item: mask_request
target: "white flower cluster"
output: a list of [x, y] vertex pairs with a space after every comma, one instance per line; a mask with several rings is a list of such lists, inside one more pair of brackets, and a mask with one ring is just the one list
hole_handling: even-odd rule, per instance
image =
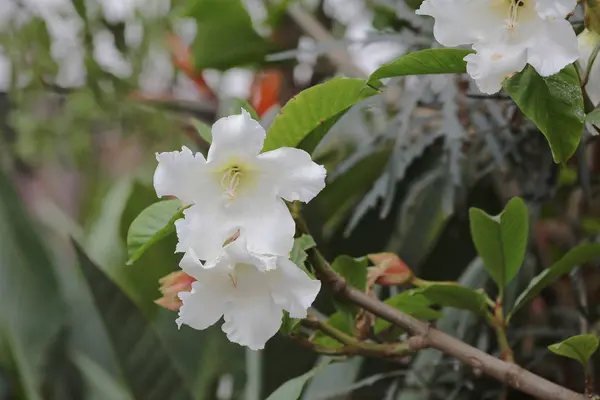
[[468, 73], [475, 81], [482, 92], [491, 94], [500, 91], [503, 80], [522, 69], [529, 63], [542, 76], [549, 76], [557, 73], [566, 66], [577, 60], [579, 55], [576, 35], [570, 24], [565, 18], [576, 6], [576, 0], [424, 0], [416, 14], [432, 16], [435, 20], [434, 35], [437, 41], [445, 46], [471, 45], [476, 52], [465, 57]]
[[212, 143], [206, 158], [200, 153], [193, 154], [186, 146], [179, 152], [157, 153], [158, 166], [154, 176], [154, 185], [158, 196], [174, 196], [191, 206], [184, 211], [184, 218], [175, 222], [179, 242], [176, 251], [185, 253], [180, 265], [184, 272], [196, 279], [190, 292], [179, 293], [182, 304], [177, 321], [178, 325], [185, 324], [200, 330], [211, 326], [224, 317], [222, 328], [230, 340], [255, 350], [263, 348], [265, 344], [280, 328], [284, 309], [294, 318], [303, 318], [320, 290], [320, 282], [309, 277], [288, 258], [293, 245], [295, 230], [295, 222], [283, 200], [308, 202], [324, 188], [326, 171], [323, 167], [314, 163], [308, 153], [295, 148], [281, 148], [260, 154], [266, 134], [262, 126], [243, 110], [241, 114], [219, 119], [212, 127]]

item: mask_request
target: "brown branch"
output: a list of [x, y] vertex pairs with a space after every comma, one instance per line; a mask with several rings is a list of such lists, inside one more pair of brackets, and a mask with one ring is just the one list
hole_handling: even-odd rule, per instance
[[[584, 396], [545, 379], [526, 370], [516, 364], [506, 362], [490, 355], [434, 328], [422, 321], [416, 319], [376, 299], [369, 296], [357, 289], [348, 285], [344, 279], [333, 270], [315, 247], [314, 248], [308, 251], [310, 259], [317, 271], [319, 278], [333, 291], [335, 295], [350, 301], [370, 312], [406, 330], [413, 336], [417, 336], [422, 341], [423, 347], [429, 347], [437, 349], [455, 358], [479, 371], [488, 375], [518, 390], [540, 399], [557, 400], [582, 400]], [[306, 225], [299, 219], [299, 224], [301, 228]]]

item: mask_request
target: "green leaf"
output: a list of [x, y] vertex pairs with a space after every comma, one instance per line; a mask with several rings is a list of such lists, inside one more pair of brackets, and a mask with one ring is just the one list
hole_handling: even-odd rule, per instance
[[90, 260], [78, 245], [74, 243], [77, 256], [81, 269], [93, 296], [96, 307], [102, 318], [106, 329], [114, 347], [114, 352], [135, 399], [159, 400], [166, 399], [190, 400], [194, 398], [189, 389], [186, 382], [171, 356], [166, 350], [163, 343], [158, 335], [129, 297], [105, 275], [103, 271]]
[[212, 134], [211, 127], [208, 125], [196, 119], [192, 119], [192, 123], [196, 129], [201, 138], [211, 145], [212, 142]]
[[283, 334], [288, 334], [296, 332], [300, 326], [300, 324], [299, 326], [301, 320], [297, 318], [292, 318], [287, 311], [284, 310], [283, 313], [282, 323], [281, 327], [279, 331]]
[[468, 310], [480, 315], [486, 315], [487, 311], [487, 296], [484, 292], [459, 285], [447, 284], [434, 284], [424, 289], [422, 293], [428, 299], [433, 302], [442, 306]]
[[587, 363], [592, 355], [597, 349], [599, 344], [598, 337], [594, 334], [583, 334], [581, 335], [573, 336], [559, 343], [548, 346], [548, 349], [558, 355], [570, 358], [575, 360], [582, 364], [587, 370]]
[[370, 75], [367, 81], [370, 85], [380, 79], [392, 77], [412, 75], [435, 74], [466, 73], [466, 61], [463, 59], [474, 51], [470, 50], [447, 48], [440, 48], [438, 49], [427, 49], [403, 55], [391, 62], [383, 65]]
[[[52, 261], [38, 233], [39, 229], [32, 221], [23, 207], [24, 202], [17, 194], [8, 179], [0, 169], [0, 248], [0, 361], [6, 369], [2, 369], [15, 375], [14, 390], [21, 393], [16, 397], [34, 400], [42, 400], [40, 388], [48, 352], [64, 324], [67, 311], [61, 293]], [[60, 360], [51, 360], [56, 363]]]
[[273, 392], [266, 400], [297, 400], [300, 396], [305, 385], [316, 373], [331, 362], [331, 359], [327, 359], [306, 373], [290, 380], [286, 382]]
[[171, 233], [175, 231], [174, 222], [178, 219], [183, 218], [183, 214], [180, 200], [164, 200], [153, 204], [143, 210], [133, 222], [128, 230], [127, 239], [128, 254], [129, 258], [126, 264], [131, 265], [141, 257], [144, 252], [157, 242]]
[[364, 80], [349, 78], [334, 78], [324, 83], [314, 86], [303, 91], [286, 103], [274, 120], [267, 133], [263, 151], [268, 151], [283, 147], [297, 147], [307, 136], [311, 135], [311, 143], [303, 149], [310, 153], [333, 124], [332, 123], [347, 111], [350, 107], [367, 98], [379, 93], [376, 89], [366, 86]]
[[367, 272], [368, 259], [365, 257], [356, 259], [346, 255], [340, 255], [332, 262], [332, 268], [346, 280], [348, 284], [363, 292], [366, 290]]
[[586, 115], [586, 122], [594, 125], [600, 128], [600, 108], [592, 111]]
[[515, 303], [514, 307], [508, 316], [507, 321], [522, 307], [541, 292], [546, 287], [562, 276], [569, 273], [571, 270], [580, 265], [600, 257], [600, 244], [581, 244], [571, 250], [549, 268], [545, 270], [534, 278], [531, 281], [527, 288], [520, 294]]
[[569, 65], [557, 74], [545, 78], [540, 76], [533, 67], [529, 66], [524, 70], [504, 82], [503, 87], [524, 114], [531, 119], [544, 135], [549, 143], [555, 163], [564, 163], [573, 155], [579, 143], [583, 133], [585, 115], [583, 97], [577, 72], [573, 65]]
[[469, 209], [471, 235], [479, 256], [484, 260], [484, 265], [502, 292], [517, 273], [522, 263], [526, 251], [529, 223], [527, 209], [522, 199], [515, 197], [509, 201], [502, 213], [496, 216], [490, 216], [480, 209], [474, 208]]
[[[443, 317], [442, 313], [431, 308], [432, 301], [423, 295], [422, 290], [414, 289], [416, 290], [408, 290], [391, 297], [385, 300], [384, 303], [389, 305], [402, 312], [421, 320], [433, 320]], [[375, 322], [374, 331], [377, 334], [391, 326], [391, 323], [378, 317]]]
[[191, 6], [186, 15], [195, 19], [197, 24], [197, 30], [196, 37], [191, 46], [191, 52], [193, 56], [195, 68], [199, 70], [207, 68], [213, 68], [223, 70], [246, 64], [263, 62], [265, 55], [274, 50], [274, 45], [262, 37], [254, 30], [251, 19], [243, 5], [241, 0], [199, 0], [190, 2]]
[[311, 235], [304, 234], [299, 237], [294, 239], [294, 244], [290, 254], [290, 260], [296, 264], [296, 265], [306, 271], [305, 262], [307, 257], [306, 250], [307, 250], [316, 246], [316, 244]]

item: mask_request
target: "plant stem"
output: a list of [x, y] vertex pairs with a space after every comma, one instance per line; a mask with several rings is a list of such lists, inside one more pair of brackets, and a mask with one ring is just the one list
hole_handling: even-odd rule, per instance
[[[315, 269], [320, 280], [331, 289], [334, 295], [347, 300], [409, 332], [413, 336], [417, 336], [423, 347], [430, 347], [441, 351], [445, 354], [454, 357], [464, 363], [522, 392], [542, 399], [565, 400], [582, 400], [582, 395], [556, 384], [530, 372], [513, 363], [509, 363], [488, 354], [466, 343], [432, 327], [427, 323], [412, 317], [348, 285], [344, 278], [335, 272], [316, 247], [308, 250], [309, 258]], [[297, 215], [298, 226], [304, 233], [309, 234], [301, 215]]]
[[494, 317], [491, 322], [496, 334], [501, 357], [505, 361], [510, 363], [514, 363], [514, 357], [513, 352], [509, 344], [507, 337], [506, 330], [507, 326], [506, 321], [504, 317], [503, 305], [502, 300], [503, 297], [501, 293], [498, 297], [494, 307]]

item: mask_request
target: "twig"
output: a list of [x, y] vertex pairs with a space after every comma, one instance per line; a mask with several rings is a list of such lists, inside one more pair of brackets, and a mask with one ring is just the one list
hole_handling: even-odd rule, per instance
[[581, 87], [585, 87], [588, 82], [592, 67], [600, 51], [600, 43], [598, 43], [594, 48], [589, 57], [587, 65], [582, 77], [581, 83]]
[[347, 285], [346, 281], [332, 269], [316, 248], [308, 250], [309, 256], [322, 281], [331, 288], [335, 295], [347, 299], [374, 314], [406, 330], [413, 336], [417, 336], [429, 347], [437, 349], [486, 374], [518, 390], [538, 398], [552, 400], [582, 400], [582, 395], [556, 384], [530, 372], [515, 364], [506, 362], [490, 355], [434, 328], [427, 323], [416, 319], [386, 304], [363, 293], [357, 289]]

